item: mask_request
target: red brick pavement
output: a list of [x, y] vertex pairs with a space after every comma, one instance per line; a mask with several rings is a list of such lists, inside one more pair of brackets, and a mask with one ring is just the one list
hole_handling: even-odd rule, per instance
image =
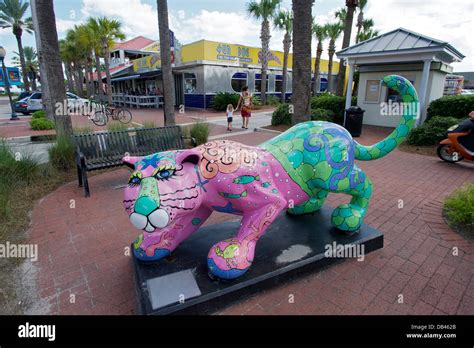
[[[378, 161], [359, 163], [374, 182], [374, 194], [365, 219], [366, 223], [382, 231], [385, 236], [385, 247], [366, 256], [364, 261], [346, 260], [320, 271], [315, 271], [239, 301], [222, 310], [220, 314], [474, 314], [474, 245], [452, 231], [444, 222], [441, 213], [443, 197], [464, 183], [474, 181], [474, 165], [466, 163], [451, 165], [440, 161], [434, 157], [411, 154], [395, 150], [392, 154]], [[39, 256], [37, 277], [38, 293], [43, 305], [42, 311], [53, 314], [135, 314], [136, 299], [131, 259], [125, 253], [126, 248], [138, 233], [130, 224], [121, 204], [122, 190], [114, 188], [126, 182], [129, 172], [125, 168], [100, 174], [90, 178], [92, 196], [86, 199], [76, 183], [68, 183], [37, 203], [33, 212], [30, 243], [39, 243]], [[265, 131], [238, 136], [238, 141], [254, 145], [275, 135]], [[386, 135], [386, 130], [365, 127], [361, 143], [372, 143]], [[327, 203], [333, 206], [348, 201], [348, 196], [331, 193]], [[207, 223], [214, 223], [233, 217], [215, 212]], [[71, 303], [71, 294], [75, 294], [75, 303]], [[399, 208], [399, 200], [403, 200], [403, 208]], [[402, 294], [404, 303], [397, 302]], [[70, 208], [72, 200], [76, 208]], [[289, 301], [292, 294], [294, 301]]]

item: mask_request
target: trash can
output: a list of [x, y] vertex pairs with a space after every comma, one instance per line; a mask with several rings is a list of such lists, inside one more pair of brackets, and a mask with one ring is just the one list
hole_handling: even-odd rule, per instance
[[362, 129], [363, 117], [365, 110], [364, 110], [357, 106], [352, 106], [345, 110], [345, 115], [344, 126], [350, 133], [354, 137], [360, 137]]

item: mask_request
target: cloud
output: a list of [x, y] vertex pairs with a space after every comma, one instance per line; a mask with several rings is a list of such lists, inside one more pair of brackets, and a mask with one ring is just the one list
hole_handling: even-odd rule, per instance
[[453, 63], [455, 71], [470, 71], [474, 70], [474, 56], [472, 34], [472, 29], [474, 26], [474, 18], [472, 14], [474, 11], [474, 3], [470, 0], [458, 0], [454, 3], [450, 4], [442, 0], [421, 1], [415, 2], [411, 0], [387, 0], [383, 1], [369, 1], [366, 12], [366, 16], [374, 19], [375, 27], [381, 34], [397, 28], [402, 27], [436, 39], [448, 42], [466, 56], [462, 63]]

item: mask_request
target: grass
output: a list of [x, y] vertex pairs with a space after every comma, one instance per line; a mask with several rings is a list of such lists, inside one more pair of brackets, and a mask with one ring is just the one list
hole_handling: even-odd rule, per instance
[[[27, 231], [30, 223], [29, 214], [36, 201], [66, 182], [73, 180], [75, 174], [74, 171], [59, 171], [47, 164], [38, 165], [36, 161], [30, 156], [13, 153], [5, 140], [0, 138], [0, 243], [25, 243]], [[3, 259], [0, 263], [0, 284], [2, 284], [0, 294], [0, 314], [19, 314], [23, 312], [24, 300], [21, 305], [18, 300], [23, 300], [17, 289], [22, 288], [19, 283], [18, 270], [24, 260], [15, 258]]]
[[64, 137], [57, 137], [56, 141], [48, 150], [49, 155], [52, 166], [58, 170], [63, 171], [67, 171], [74, 167], [74, 145], [70, 138]]
[[196, 145], [200, 145], [206, 143], [208, 139], [209, 133], [210, 132], [209, 125], [207, 122], [197, 121], [199, 122], [194, 123], [191, 128], [190, 131], [190, 136], [196, 140]]
[[128, 128], [128, 126], [120, 122], [116, 121], [114, 122], [109, 122], [107, 125], [107, 130], [110, 132], [120, 131], [127, 130]]
[[445, 200], [444, 205], [444, 213], [448, 221], [449, 225], [462, 234], [467, 236], [469, 240], [474, 241], [474, 184], [468, 183], [466, 185], [453, 191]]
[[73, 129], [73, 133], [78, 135], [83, 134], [90, 134], [94, 132], [94, 131], [91, 127], [87, 126], [83, 127], [76, 127]]
[[139, 127], [143, 129], [155, 128], [158, 126], [154, 123], [156, 122], [150, 121], [147, 121], [143, 122], [143, 127]]

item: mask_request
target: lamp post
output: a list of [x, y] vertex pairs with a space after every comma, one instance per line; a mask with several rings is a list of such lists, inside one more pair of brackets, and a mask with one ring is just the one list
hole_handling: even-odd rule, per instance
[[11, 108], [11, 116], [10, 120], [19, 120], [19, 119], [14, 110], [14, 107], [10, 90], [9, 78], [7, 72], [6, 67], [5, 69], [4, 59], [6, 55], [6, 50], [1, 45], [0, 48], [0, 59], [2, 66], [2, 71], [5, 83], [5, 87], [8, 95]]

